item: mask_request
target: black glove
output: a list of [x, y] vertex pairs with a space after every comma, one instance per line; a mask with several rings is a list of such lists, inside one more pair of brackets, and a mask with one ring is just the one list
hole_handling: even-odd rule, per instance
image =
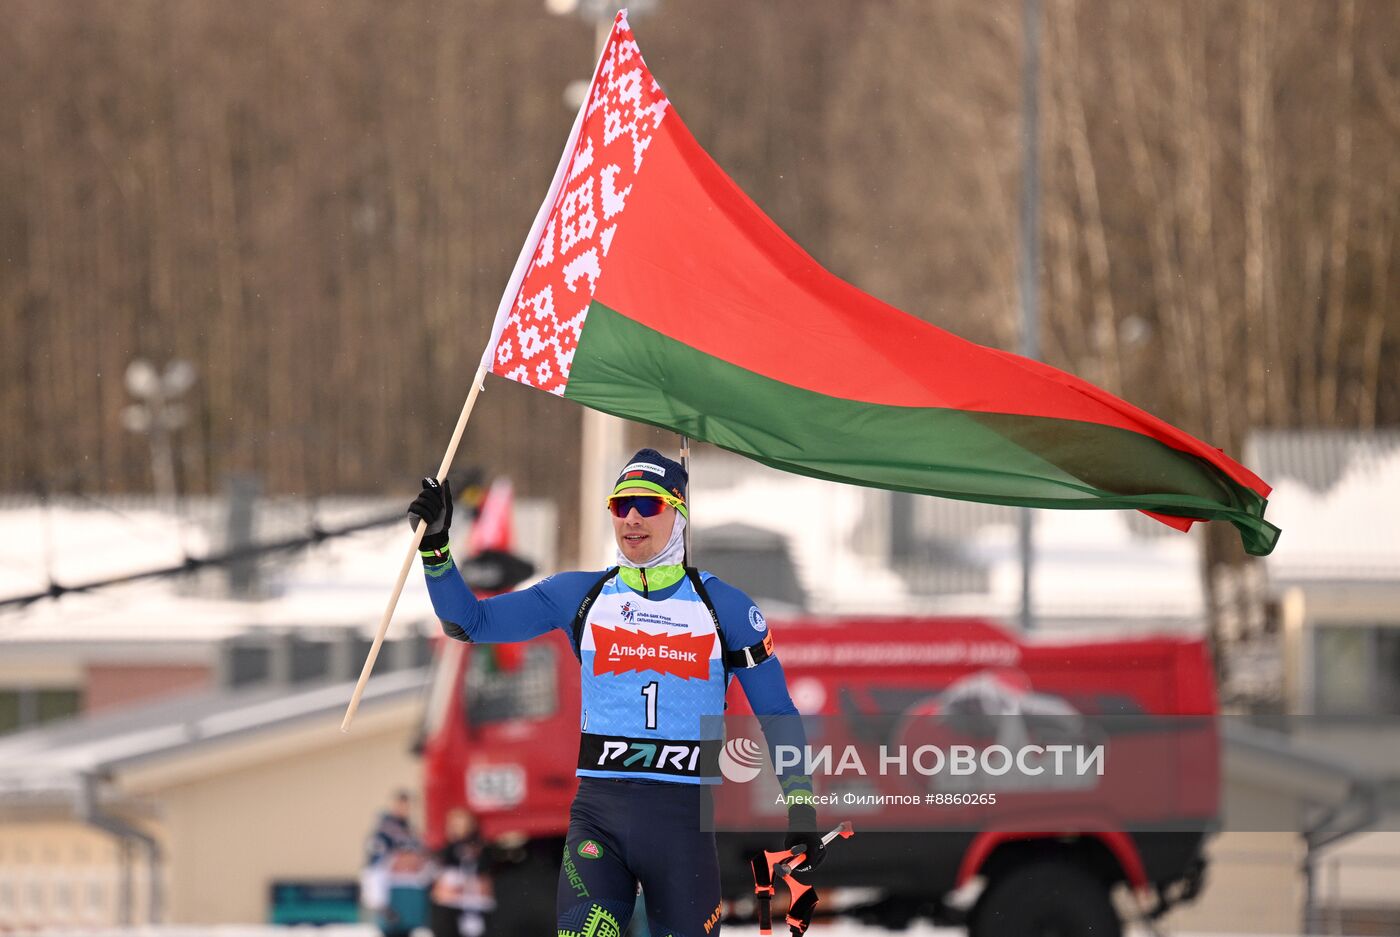
[[424, 552], [438, 552], [445, 549], [449, 540], [449, 529], [452, 517], [452, 501], [449, 481], [439, 483], [434, 477], [423, 477], [422, 482], [422, 491], [408, 508], [410, 526], [415, 528], [420, 521], [428, 525], [421, 542], [420, 550]]
[[816, 812], [813, 807], [805, 804], [797, 804], [789, 808], [789, 832], [784, 842], [784, 848], [789, 850], [799, 845], [804, 847], [803, 852], [793, 860], [793, 871], [799, 873], [809, 872], [825, 859], [826, 847], [821, 842], [822, 834], [816, 830]]

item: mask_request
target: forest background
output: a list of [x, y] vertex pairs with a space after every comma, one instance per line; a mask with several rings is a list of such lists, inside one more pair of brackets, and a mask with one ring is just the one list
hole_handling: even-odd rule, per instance
[[[0, 0], [0, 396], [0, 492], [145, 492], [153, 485], [148, 442], [122, 425], [130, 361], [188, 359], [198, 372], [179, 439], [179, 489], [216, 492], [230, 474], [255, 475], [268, 493], [408, 493], [440, 459], [506, 281], [573, 121], [563, 90], [592, 69], [595, 35], [587, 23], [521, 0], [454, 2], [127, 0], [117, 3]], [[1399, 331], [1396, 228], [1400, 196], [1400, 5], [1386, 0], [1045, 0], [1041, 30], [1041, 344], [1046, 361], [1087, 378], [1238, 456], [1249, 431], [1265, 428], [1373, 428], [1400, 423]], [[632, 22], [648, 62], [696, 138], [776, 222], [831, 271], [900, 308], [976, 341], [1014, 350], [1018, 343], [1017, 206], [1020, 166], [1022, 23], [1018, 0], [867, 0], [859, 2], [664, 0]], [[515, 478], [520, 492], [577, 505], [579, 407], [497, 380], [478, 406], [461, 459]]]

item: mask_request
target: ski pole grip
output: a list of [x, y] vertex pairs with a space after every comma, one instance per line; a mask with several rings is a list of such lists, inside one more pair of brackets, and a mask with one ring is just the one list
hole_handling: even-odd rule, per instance
[[800, 864], [801, 855], [805, 852], [805, 845], [799, 844], [787, 851], [787, 856], [774, 867], [775, 880], [789, 876], [796, 865]]
[[824, 846], [829, 845], [832, 841], [838, 837], [843, 838], [848, 838], [852, 836], [854, 832], [852, 822], [848, 820], [842, 822], [837, 826], [823, 836], [821, 841]]

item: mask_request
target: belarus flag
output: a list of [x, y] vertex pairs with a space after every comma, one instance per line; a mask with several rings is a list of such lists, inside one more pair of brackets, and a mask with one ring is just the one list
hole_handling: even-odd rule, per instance
[[1143, 510], [1181, 530], [1202, 519], [1226, 519], [1237, 527], [1250, 554], [1270, 553], [1280, 532], [1263, 518], [1269, 486], [1218, 450], [1084, 381], [1033, 360], [971, 343], [883, 303], [825, 271], [765, 215], [696, 143], [643, 62], [624, 12], [618, 15], [554, 178], [501, 302], [483, 364], [487, 370], [611, 414], [674, 430], [783, 470], [842, 482], [960, 499], [1044, 508], [1126, 508]]

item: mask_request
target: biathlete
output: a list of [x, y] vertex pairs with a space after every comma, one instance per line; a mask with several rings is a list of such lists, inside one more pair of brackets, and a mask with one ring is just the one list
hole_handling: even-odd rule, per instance
[[[572, 807], [557, 891], [558, 937], [615, 937], [627, 929], [640, 883], [652, 935], [713, 937], [719, 933], [720, 877], [707, 785], [721, 782], [717, 769], [728, 680], [736, 675], [770, 744], [802, 744], [800, 725], [797, 715], [763, 615], [747, 594], [709, 574], [684, 567], [687, 477], [683, 466], [652, 449], [642, 449], [623, 468], [608, 500], [617, 546], [616, 566], [606, 571], [559, 573], [523, 591], [477, 600], [455, 568], [447, 542], [452, 513], [450, 490], [429, 477], [409, 510], [411, 523], [427, 523], [421, 550], [429, 594], [445, 633], [456, 640], [481, 643], [519, 642], [561, 629], [568, 635], [581, 665], [582, 718], [577, 774], [581, 780]], [[788, 806], [789, 832], [784, 847], [804, 846], [799, 873], [821, 862], [825, 849], [817, 829], [810, 776], [788, 773], [779, 778]]]

